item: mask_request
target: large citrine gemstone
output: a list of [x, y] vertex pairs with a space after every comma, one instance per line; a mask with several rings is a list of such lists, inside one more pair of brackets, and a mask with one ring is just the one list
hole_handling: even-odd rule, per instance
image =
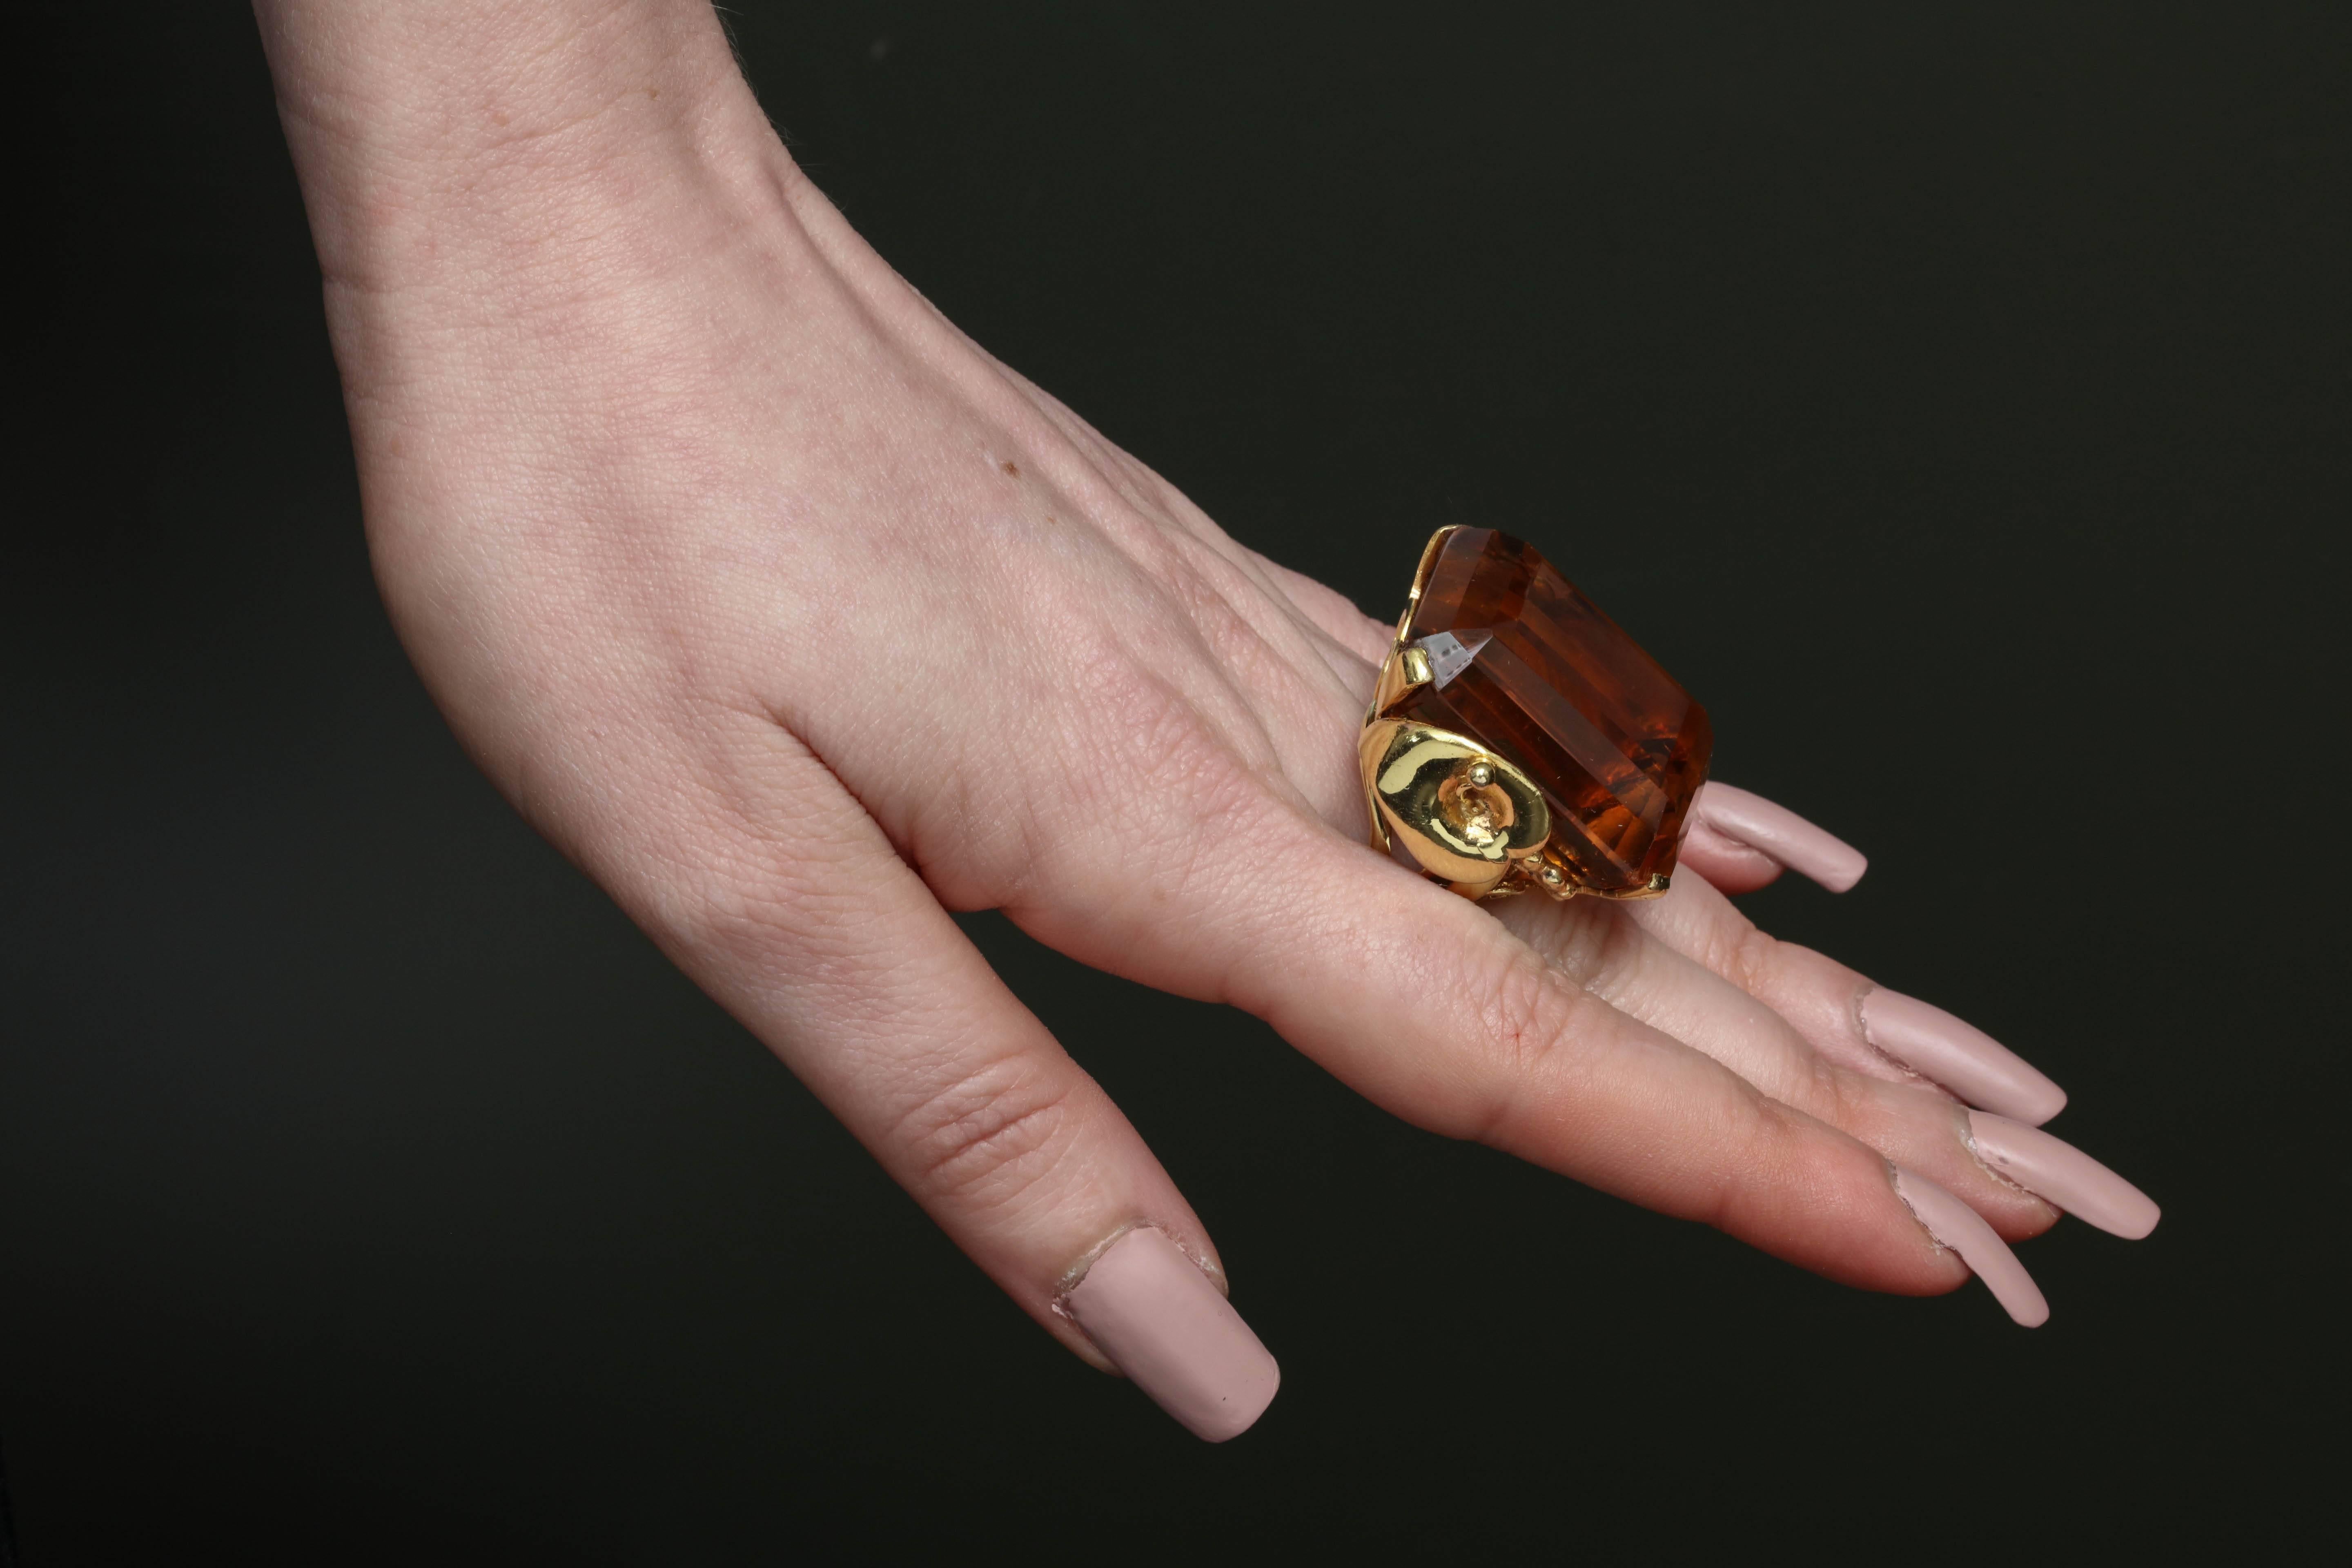
[[1647, 891], [1673, 870], [1689, 806], [1706, 774], [1712, 733], [1705, 711], [1652, 658], [1529, 545], [1492, 530], [1455, 528], [1439, 541], [1405, 635], [1427, 656], [1432, 679], [1387, 710], [1389, 713], [1474, 738], [1528, 775], [1541, 790], [1552, 818], [1551, 847], [1575, 881], [1596, 892], [1622, 894]]

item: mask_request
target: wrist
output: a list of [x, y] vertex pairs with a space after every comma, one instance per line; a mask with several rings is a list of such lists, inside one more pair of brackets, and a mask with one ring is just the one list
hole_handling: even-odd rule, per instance
[[[741, 78], [709, 0], [568, 0], [520, 4], [459, 0], [255, 0], [280, 108], [328, 286], [367, 295], [428, 290], [447, 279], [526, 306], [512, 291], [656, 260], [667, 207], [682, 210], [714, 185], [790, 187], [799, 181]], [[635, 237], [646, 253], [634, 258], [625, 254]]]

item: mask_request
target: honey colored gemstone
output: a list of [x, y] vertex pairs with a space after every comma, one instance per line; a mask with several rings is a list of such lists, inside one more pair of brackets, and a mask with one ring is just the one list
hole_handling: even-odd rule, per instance
[[1475, 738], [1534, 779], [1553, 816], [1552, 847], [1574, 868], [1581, 883], [1601, 892], [1638, 892], [1674, 868], [1689, 806], [1706, 773], [1712, 733], [1705, 711], [1655, 661], [1530, 546], [1493, 530], [1458, 528], [1443, 541], [1406, 634], [1429, 658], [1433, 681], [1390, 709], [1391, 713]]

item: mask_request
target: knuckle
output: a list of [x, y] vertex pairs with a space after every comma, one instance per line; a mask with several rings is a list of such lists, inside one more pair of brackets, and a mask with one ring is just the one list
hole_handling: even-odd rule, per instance
[[1811, 1140], [1801, 1113], [1765, 1094], [1752, 1091], [1734, 1097], [1724, 1115], [1734, 1124], [1723, 1128], [1724, 1147], [1738, 1151], [1738, 1158], [1721, 1163], [1684, 1216], [1736, 1237], [1765, 1233], [1786, 1225], [1790, 1216], [1781, 1211], [1813, 1187], [1804, 1173]]
[[1816, 1053], [1810, 1058], [1808, 1076], [1794, 1090], [1780, 1097], [1798, 1110], [1874, 1145], [1899, 1136], [1906, 1105], [1916, 1094], [1918, 1105], [1937, 1106], [1939, 1099], [1934, 1093], [1864, 1076]]
[[[1267, 779], [1272, 763], [1242, 754], [1225, 730], [1204, 717], [1198, 703], [1161, 674], [1129, 666], [1101, 672], [1093, 680], [1097, 711], [1116, 714], [1118, 722], [1086, 732], [1076, 726], [1058, 750], [1066, 764], [1057, 769], [1052, 786], [1023, 800], [1016, 839], [1020, 862], [1044, 879], [1083, 885], [1112, 864], [1155, 885], [1173, 889], [1223, 861], [1233, 845], [1275, 841], [1298, 830], [1295, 817], [1284, 817]], [[1148, 784], [1150, 806], [1139, 809], [1139, 791]]]
[[948, 1082], [925, 1094], [899, 1119], [895, 1134], [908, 1162], [909, 1184], [927, 1194], [989, 1207], [1003, 1207], [1033, 1188], [1062, 1161], [1076, 1132], [1076, 1077], [1018, 1054], [957, 1072]]
[[870, 969], [874, 953], [890, 950], [876, 931], [894, 918], [888, 883], [904, 869], [878, 825], [796, 742], [788, 742], [781, 767], [766, 756], [733, 769], [706, 763], [704, 788], [679, 790], [621, 883], [630, 912], [674, 951], [758, 973], [788, 970], [798, 985], [853, 984]]
[[678, 938], [689, 952], [756, 974], [788, 969], [795, 988], [819, 994], [857, 990], [870, 980], [878, 946], [874, 927], [888, 918], [882, 900], [876, 898], [873, 878], [853, 857], [798, 845], [788, 854], [772, 847], [709, 855], [668, 893], [657, 924]]
[[1717, 951], [1705, 955], [1707, 965], [1752, 994], [1759, 994], [1779, 962], [1780, 944], [1776, 937], [1751, 923], [1742, 922], [1741, 928], [1712, 936]]

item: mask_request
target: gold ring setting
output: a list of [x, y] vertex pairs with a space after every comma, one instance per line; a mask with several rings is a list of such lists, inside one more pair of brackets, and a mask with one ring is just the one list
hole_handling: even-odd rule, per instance
[[1712, 734], [1705, 710], [1642, 648], [1528, 544], [1492, 530], [1446, 527], [1428, 542], [1359, 740], [1373, 847], [1470, 900], [1539, 889], [1559, 900], [1582, 894], [1619, 899], [1652, 898], [1667, 890], [1692, 801], [1706, 776]]

